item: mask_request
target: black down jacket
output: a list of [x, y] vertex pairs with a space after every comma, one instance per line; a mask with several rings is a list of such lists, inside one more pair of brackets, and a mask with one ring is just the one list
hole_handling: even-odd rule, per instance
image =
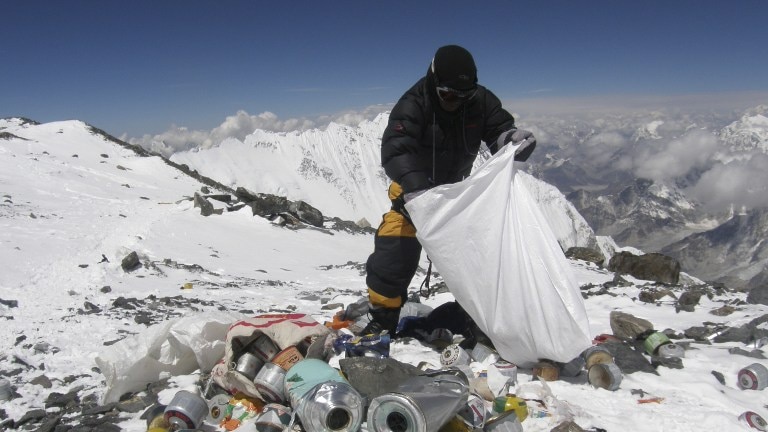
[[[469, 175], [482, 141], [486, 143], [492, 153], [496, 153], [501, 145], [506, 144], [511, 134], [506, 134], [505, 142], [499, 143], [498, 138], [504, 132], [515, 129], [514, 117], [502, 108], [500, 100], [489, 90], [479, 85], [476, 95], [454, 112], [447, 112], [439, 106], [433, 77], [430, 70], [425, 77], [420, 80], [403, 95], [392, 110], [388, 124], [383, 134], [381, 151], [383, 167], [389, 178], [400, 184], [405, 193], [428, 188], [437, 185], [461, 181]], [[517, 156], [516, 160], [526, 160], [535, 146], [529, 146], [526, 151]]]

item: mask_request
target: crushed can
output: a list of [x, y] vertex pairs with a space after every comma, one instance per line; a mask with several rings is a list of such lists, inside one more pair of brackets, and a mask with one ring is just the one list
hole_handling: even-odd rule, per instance
[[470, 392], [466, 405], [459, 409], [458, 415], [471, 430], [478, 429], [482, 429], [484, 426], [488, 416], [484, 399], [477, 395]]
[[291, 408], [280, 404], [271, 403], [264, 406], [261, 412], [255, 421], [255, 427], [258, 432], [281, 432], [289, 426], [291, 419]]
[[765, 419], [756, 413], [751, 411], [748, 411], [743, 413], [739, 416], [739, 420], [743, 423], [754, 429], [761, 431], [768, 431], [768, 424]]
[[442, 427], [451, 421], [468, 401], [468, 382], [464, 374], [455, 375], [445, 371], [441, 371], [434, 373], [417, 376], [399, 385], [396, 391], [382, 394], [376, 397], [371, 402], [367, 413], [368, 429], [376, 432], [436, 432]]
[[759, 363], [754, 363], [742, 369], [738, 372], [738, 385], [741, 390], [761, 390], [768, 386], [768, 368]]
[[166, 407], [164, 411], [164, 417], [169, 422], [172, 429], [197, 429], [202, 423], [207, 416], [209, 410], [207, 402], [201, 396], [185, 390], [182, 390], [177, 392], [171, 401]]

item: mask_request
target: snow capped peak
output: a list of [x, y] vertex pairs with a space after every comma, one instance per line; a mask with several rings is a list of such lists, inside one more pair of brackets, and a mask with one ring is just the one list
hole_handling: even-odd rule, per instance
[[746, 113], [738, 120], [728, 125], [721, 130], [720, 135], [721, 139], [726, 142], [733, 152], [750, 152], [754, 150], [760, 150], [764, 153], [768, 153], [768, 107], [762, 105], [754, 109], [750, 110]]
[[659, 135], [658, 128], [665, 123], [661, 120], [654, 120], [644, 125], [636, 130], [632, 138], [635, 142], [643, 140], [657, 140], [663, 138]]

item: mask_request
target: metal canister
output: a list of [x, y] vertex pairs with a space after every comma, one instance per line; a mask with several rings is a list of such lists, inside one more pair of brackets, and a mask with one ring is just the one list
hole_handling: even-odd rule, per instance
[[172, 429], [197, 429], [208, 414], [209, 409], [207, 403], [203, 398], [196, 394], [185, 390], [182, 390], [177, 392], [171, 401], [164, 410], [164, 417], [170, 424]]
[[463, 365], [469, 365], [471, 362], [471, 357], [466, 351], [457, 344], [450, 344], [441, 352], [440, 361], [443, 366], [450, 367], [455, 367]]
[[660, 346], [657, 350], [659, 356], [664, 357], [676, 357], [681, 358], [685, 357], [685, 349], [681, 345], [673, 343], [668, 343]]
[[589, 368], [588, 373], [588, 380], [591, 385], [598, 388], [603, 388], [610, 391], [614, 391], [618, 389], [623, 378], [622, 373], [618, 366], [613, 363], [598, 363]]
[[371, 402], [367, 413], [368, 427], [375, 432], [435, 432], [457, 415], [458, 411], [468, 402], [468, 383], [465, 377], [447, 374], [417, 376], [401, 384], [395, 392], [385, 393], [374, 398]]
[[644, 340], [643, 344], [644, 348], [649, 355], [656, 355], [659, 347], [665, 344], [671, 343], [671, 342], [667, 335], [663, 333], [659, 332], [653, 332]]
[[559, 367], [553, 363], [546, 361], [540, 361], [532, 368], [533, 375], [544, 381], [555, 381], [559, 379]]
[[249, 380], [253, 380], [256, 376], [258, 372], [263, 366], [265, 364], [264, 360], [249, 352], [243, 352], [237, 360], [234, 366], [235, 370], [246, 376]]
[[208, 401], [208, 414], [206, 420], [208, 422], [217, 425], [225, 418], [227, 410], [231, 397], [226, 394], [217, 394]]
[[491, 418], [487, 421], [484, 428], [483, 427], [484, 432], [523, 432], [523, 428], [521, 423], [514, 411], [507, 411]]
[[278, 346], [273, 342], [271, 338], [264, 334], [262, 334], [248, 345], [248, 350], [260, 358], [265, 362], [270, 362], [273, 358], [280, 350]]
[[292, 410], [284, 405], [271, 403], [264, 406], [261, 412], [255, 420], [255, 427], [258, 432], [281, 432], [286, 429], [290, 423]]
[[297, 417], [301, 420], [302, 425], [307, 432], [356, 432], [361, 426], [364, 416], [365, 401], [362, 395], [349, 384], [339, 371], [320, 359], [304, 359], [295, 364], [286, 375], [284, 385], [288, 397]]
[[588, 371], [594, 364], [609, 363], [613, 363], [614, 360], [612, 355], [608, 349], [599, 345], [597, 345], [586, 349], [582, 354], [585, 360], [585, 367]]
[[756, 413], [751, 411], [746, 411], [739, 416], [739, 420], [745, 423], [752, 428], [756, 429], [760, 431], [768, 431], [768, 424], [765, 419]]
[[289, 346], [275, 355], [271, 362], [276, 364], [282, 368], [287, 371], [294, 365], [304, 358], [296, 346]]
[[149, 408], [142, 414], [142, 418], [146, 419], [148, 432], [156, 432], [167, 431], [170, 427], [170, 423], [165, 419], [164, 412], [167, 405], [155, 404]]
[[738, 386], [743, 390], [761, 390], [768, 386], [768, 368], [759, 363], [754, 363], [742, 369], [738, 373]]
[[275, 363], [269, 362], [264, 365], [257, 374], [253, 381], [255, 386], [265, 401], [269, 402], [278, 403], [285, 401], [286, 397], [285, 393], [284, 382], [286, 371]]

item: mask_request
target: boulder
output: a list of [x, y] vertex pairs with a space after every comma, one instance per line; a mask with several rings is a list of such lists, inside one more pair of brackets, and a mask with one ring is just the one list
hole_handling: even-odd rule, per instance
[[632, 340], [636, 339], [639, 335], [646, 333], [654, 328], [652, 323], [646, 319], [639, 318], [627, 313], [616, 311], [612, 311], [610, 314], [610, 325], [614, 336], [623, 339]]
[[634, 255], [628, 252], [619, 252], [611, 258], [608, 265], [608, 269], [617, 273], [628, 274], [639, 279], [648, 280], [671, 284], [677, 284], [680, 276], [680, 263], [675, 259], [665, 255], [657, 253], [644, 254], [640, 256]]

